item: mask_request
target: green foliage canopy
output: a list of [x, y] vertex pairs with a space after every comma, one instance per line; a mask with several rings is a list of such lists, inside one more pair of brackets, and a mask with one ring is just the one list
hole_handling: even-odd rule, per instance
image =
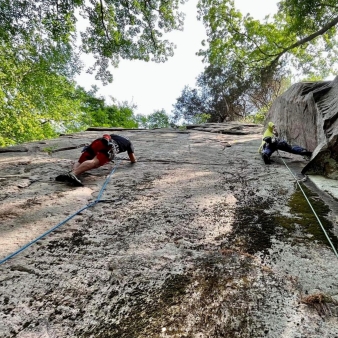
[[75, 88], [74, 83], [70, 81], [64, 76], [58, 74], [52, 70], [46, 71], [47, 66], [44, 59], [40, 58], [33, 59], [21, 57], [26, 51], [27, 44], [16, 48], [9, 46], [3, 42], [0, 46], [0, 146], [51, 137], [55, 135], [55, 130], [62, 125], [63, 128], [67, 126], [69, 130], [77, 122], [80, 103], [75, 97]]
[[[96, 71], [96, 76], [104, 82], [112, 82], [112, 77], [108, 69], [109, 64], [116, 66], [120, 58], [162, 62], [173, 55], [174, 44], [163, 38], [163, 33], [182, 29], [184, 16], [179, 10], [179, 5], [185, 2], [185, 0], [137, 0], [133, 1], [123, 0], [58, 0], [3, 0], [0, 7], [0, 40], [13, 44], [27, 42], [34, 46], [36, 51], [43, 57], [55, 48], [59, 50], [58, 56], [63, 54], [59, 51], [70, 48], [74, 53], [79, 28], [77, 24], [79, 18], [86, 24], [85, 30], [80, 32], [80, 52], [94, 54], [95, 63], [88, 71], [92, 72]], [[78, 58], [73, 58], [73, 63], [77, 62]]]
[[227, 119], [231, 120], [246, 117], [249, 113], [267, 111], [272, 102], [283, 90], [291, 75], [309, 79], [321, 79], [337, 71], [338, 46], [337, 41], [338, 6], [335, 0], [283, 0], [278, 3], [278, 12], [272, 17], [268, 16], [261, 21], [255, 19], [236, 10], [234, 0], [198, 0], [199, 17], [205, 25], [208, 39], [202, 43], [206, 47], [198, 52], [207, 65], [204, 71], [197, 80], [197, 89], [185, 88], [175, 104], [174, 114], [176, 119], [183, 118], [190, 121], [203, 114], [210, 115], [209, 121], [221, 122]]
[[245, 117], [249, 114], [258, 110], [267, 109], [272, 100], [280, 93], [283, 88], [283, 81], [279, 81], [271, 79], [267, 85], [263, 86], [253, 83], [248, 79], [243, 78], [242, 73], [242, 67], [238, 64], [229, 64], [228, 68], [210, 65], [206, 67], [203, 73], [198, 76], [196, 84], [198, 88], [185, 87], [174, 105], [174, 120], [178, 121], [183, 118], [187, 123], [199, 123], [196, 121], [220, 122], [237, 120]]
[[136, 128], [138, 127], [138, 123], [134, 114], [134, 110], [136, 109], [136, 105], [130, 104], [127, 102], [120, 102], [116, 104], [106, 104], [104, 97], [97, 97], [97, 88], [94, 86], [88, 93], [81, 87], [77, 87], [77, 95], [80, 99], [81, 103], [82, 121], [84, 126], [101, 127], [113, 127]]
[[[75, 97], [75, 84], [71, 79], [81, 68], [70, 40], [61, 32], [61, 28], [51, 29], [51, 16], [43, 17], [42, 13], [46, 8], [47, 2], [37, 2], [4, 0], [1, 4], [0, 9], [0, 145], [7, 145], [56, 136], [56, 130], [70, 130], [77, 128], [78, 122], [80, 103]], [[67, 24], [67, 10], [59, 9], [63, 11], [65, 24]], [[58, 6], [54, 2], [54, 8]], [[71, 30], [67, 29], [69, 35]]]
[[178, 97], [173, 110], [174, 115], [173, 118], [176, 123], [182, 120], [186, 123], [190, 124], [191, 123], [195, 123], [197, 117], [202, 115], [207, 114], [213, 110], [210, 104], [210, 100], [207, 100], [204, 96], [203, 90], [198, 89], [189, 87], [190, 86], [185, 86], [181, 93], [180, 97]]
[[272, 19], [268, 16], [261, 22], [248, 15], [244, 16], [235, 8], [233, 0], [199, 0], [199, 16], [203, 21], [206, 27], [209, 47], [199, 52], [209, 64], [222, 66], [230, 60], [240, 63], [244, 70], [244, 78], [249, 78], [253, 81], [264, 81], [278, 72], [284, 74], [291, 71], [298, 70], [304, 74], [318, 74], [323, 77], [335, 72], [338, 53], [336, 27], [338, 20], [338, 6], [335, 0], [283, 0], [278, 3], [278, 11]]
[[137, 115], [136, 118], [137, 121], [139, 126], [145, 128], [149, 129], [158, 128], [166, 128], [170, 126], [171, 124], [171, 119], [164, 109], [160, 109], [162, 110], [156, 110], [151, 114], [147, 116], [140, 114]]
[[[124, 104], [108, 105], [102, 100], [78, 88], [71, 79], [83, 69], [79, 56], [82, 52], [94, 55], [95, 64], [86, 71], [96, 73], [96, 78], [102, 80], [104, 84], [112, 81], [112, 75], [108, 70], [109, 64], [116, 66], [121, 58], [161, 62], [173, 55], [174, 44], [163, 38], [163, 34], [172, 30], [182, 29], [184, 16], [179, 10], [179, 5], [185, 0], [137, 0], [133, 1], [117, 0], [2, 0], [0, 8], [0, 146], [56, 136], [57, 131], [68, 131], [78, 130], [88, 125], [138, 127], [133, 112], [133, 107]], [[79, 34], [78, 19], [83, 19], [86, 24], [85, 30]]]
[[152, 129], [155, 128], [165, 128], [169, 127], [170, 123], [170, 118], [167, 114], [164, 109], [159, 110], [153, 112], [153, 113], [149, 115], [147, 120], [148, 128]]

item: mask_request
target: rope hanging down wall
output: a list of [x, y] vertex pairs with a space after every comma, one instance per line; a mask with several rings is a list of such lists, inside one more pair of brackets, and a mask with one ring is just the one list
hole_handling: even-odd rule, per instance
[[26, 249], [27, 248], [43, 238], [64, 224], [84, 210], [94, 206], [95, 205], [100, 202], [102, 195], [114, 172], [115, 172], [119, 165], [121, 160], [119, 160], [110, 173], [107, 177], [97, 197], [94, 201], [83, 207], [52, 228], [47, 231], [39, 236], [16, 251], [4, 258], [0, 260], [0, 265], [4, 263]]

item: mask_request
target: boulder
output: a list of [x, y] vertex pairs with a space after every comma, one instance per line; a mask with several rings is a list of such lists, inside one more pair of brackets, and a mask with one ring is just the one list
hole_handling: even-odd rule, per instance
[[338, 166], [337, 162], [338, 158], [338, 124], [337, 120], [338, 116], [338, 76], [332, 81], [306, 82], [298, 83], [292, 86], [282, 95], [276, 99], [268, 113], [266, 121], [273, 121], [276, 125], [282, 138], [286, 139], [289, 143], [299, 145], [313, 152], [312, 158], [303, 169], [301, 173], [312, 174], [317, 174], [334, 179], [338, 179]]

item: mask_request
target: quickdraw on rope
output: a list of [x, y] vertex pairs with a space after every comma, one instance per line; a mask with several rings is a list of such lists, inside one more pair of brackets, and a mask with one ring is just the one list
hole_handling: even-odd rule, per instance
[[83, 207], [68, 217], [66, 219], [47, 231], [22, 247], [16, 251], [4, 258], [0, 260], [0, 265], [4, 263], [24, 250], [41, 239], [49, 234], [64, 224], [84, 210], [89, 208], [99, 203], [105, 189], [113, 174], [116, 170], [119, 165], [121, 160], [119, 160], [110, 173], [107, 177], [97, 197], [94, 201]]
[[287, 165], [277, 150], [277, 154], [296, 181], [306, 200], [315, 216], [319, 224], [334, 252], [338, 259], [338, 254], [336, 249], [335, 248], [319, 218], [311, 204], [309, 200], [301, 186], [300, 183], [306, 181], [307, 178], [305, 174], [303, 179], [298, 179]]

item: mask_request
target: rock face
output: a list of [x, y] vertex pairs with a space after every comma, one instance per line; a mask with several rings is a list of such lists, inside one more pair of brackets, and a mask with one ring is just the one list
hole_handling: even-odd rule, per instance
[[[133, 141], [138, 162], [132, 166], [125, 155], [120, 153], [118, 162], [95, 169], [82, 177], [85, 187], [76, 188], [54, 181], [55, 176], [70, 168], [73, 161], [79, 157], [82, 146], [109, 131], [100, 129], [65, 136], [42, 143], [25, 144], [26, 152], [0, 152], [1, 185], [0, 198], [0, 260], [57, 225], [61, 226], [0, 265], [0, 337], [99, 337], [103, 338], [198, 337], [260, 338], [265, 337], [338, 337], [338, 260], [288, 170], [277, 157], [271, 166], [265, 166], [257, 151], [261, 141], [262, 126], [231, 124], [212, 125], [200, 126], [187, 130], [119, 130], [118, 134], [125, 135]], [[337, 213], [333, 199], [315, 189], [309, 180], [303, 186], [335, 246], [337, 246]], [[306, 162], [301, 157], [288, 154], [285, 160], [297, 177]], [[91, 207], [83, 208], [100, 197], [100, 201]]]
[[312, 160], [303, 168], [303, 173], [312, 174], [319, 174], [334, 179], [338, 179], [338, 119], [338, 76], [332, 81], [298, 83], [292, 86], [274, 102], [267, 116], [267, 121], [273, 121], [277, 126], [282, 136], [291, 143], [300, 145], [308, 149], [313, 152]]

